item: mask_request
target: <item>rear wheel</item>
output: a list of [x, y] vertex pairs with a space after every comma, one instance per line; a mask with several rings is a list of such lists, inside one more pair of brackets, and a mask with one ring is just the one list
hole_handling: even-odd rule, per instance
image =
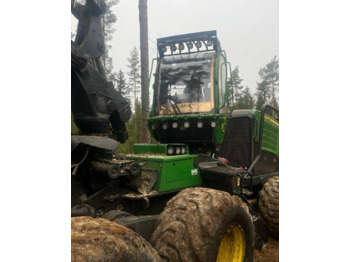
[[275, 176], [267, 180], [259, 194], [259, 207], [260, 211], [268, 229], [271, 236], [278, 238], [279, 234], [279, 176]]
[[112, 261], [135, 261], [146, 262], [161, 261], [159, 256], [149, 243], [133, 231], [121, 225], [102, 218], [82, 217], [73, 217], [71, 220], [71, 261], [92, 261], [96, 262], [103, 261], [107, 262]]
[[157, 221], [155, 231], [152, 236], [151, 243], [164, 261], [199, 261], [203, 262], [226, 261], [238, 262], [243, 261], [253, 261], [254, 241], [254, 227], [247, 207], [239, 197], [232, 196], [225, 192], [206, 188], [189, 188], [182, 191], [169, 201]]

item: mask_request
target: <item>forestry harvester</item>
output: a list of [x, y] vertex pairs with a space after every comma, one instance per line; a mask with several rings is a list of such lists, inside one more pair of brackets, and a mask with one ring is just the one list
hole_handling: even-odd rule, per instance
[[[278, 238], [278, 129], [278, 109], [266, 104], [260, 110], [233, 110], [233, 89], [230, 83], [231, 69], [214, 30], [157, 39], [158, 57], [152, 61], [157, 65], [150, 75], [153, 101], [148, 118], [148, 127], [151, 134], [158, 142], [154, 144], [135, 144], [133, 155], [118, 156], [118, 142], [123, 143], [128, 137], [125, 124], [131, 117], [130, 105], [114, 88], [113, 84], [107, 80], [100, 58], [104, 54], [105, 49], [100, 18], [107, 10], [103, 0], [87, 0], [84, 6], [72, 2], [72, 12], [79, 21], [76, 39], [72, 42], [71, 69], [72, 151], [71, 219], [72, 261], [253, 261], [254, 247], [262, 249], [267, 241], [267, 232]], [[258, 205], [251, 204], [257, 197]]]

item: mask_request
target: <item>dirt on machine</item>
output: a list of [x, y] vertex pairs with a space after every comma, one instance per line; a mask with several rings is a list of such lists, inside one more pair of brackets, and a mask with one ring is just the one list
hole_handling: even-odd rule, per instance
[[153, 59], [149, 85], [152, 94], [152, 105], [149, 111], [148, 126], [150, 133], [157, 143], [153, 144], [135, 144], [133, 153], [129, 155], [118, 155], [118, 145], [129, 139], [125, 124], [132, 114], [128, 101], [115, 90], [113, 83], [108, 81], [100, 59], [105, 51], [103, 34], [100, 17], [106, 12], [106, 5], [103, 0], [95, 0], [80, 4], [72, 2], [72, 13], [79, 21], [77, 34], [71, 49], [71, 98], [72, 124], [71, 221], [72, 261], [254, 261], [254, 249], [263, 250], [270, 235], [278, 238], [279, 210], [279, 180], [278, 176], [279, 160], [279, 110], [267, 103], [259, 110], [250, 109], [238, 110], [233, 109], [234, 93], [230, 82], [232, 70], [215, 30], [167, 37], [157, 39], [158, 56]]

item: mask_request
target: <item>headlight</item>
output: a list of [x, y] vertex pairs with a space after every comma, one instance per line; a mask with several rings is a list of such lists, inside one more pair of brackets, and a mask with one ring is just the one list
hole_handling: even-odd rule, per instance
[[197, 127], [200, 128], [204, 127], [203, 126], [203, 122], [202, 121], [198, 121], [197, 123]]
[[216, 122], [214, 121], [211, 122], [211, 127], [214, 128], [216, 127]]
[[186, 152], [185, 147], [181, 147], [181, 154], [185, 154]]
[[172, 128], [174, 128], [174, 129], [178, 127], [178, 123], [177, 122], [173, 122], [172, 124]]
[[151, 127], [153, 131], [154, 130], [156, 129], [156, 124], [154, 122]]
[[172, 155], [174, 152], [174, 148], [172, 147], [168, 147], [167, 153], [169, 154], [167, 155]]
[[162, 127], [165, 131], [168, 127], [168, 123], [163, 123]]
[[180, 147], [176, 147], [176, 153], [178, 156], [181, 152], [181, 151]]
[[186, 128], [189, 128], [190, 124], [187, 120], [184, 124], [185, 129]]

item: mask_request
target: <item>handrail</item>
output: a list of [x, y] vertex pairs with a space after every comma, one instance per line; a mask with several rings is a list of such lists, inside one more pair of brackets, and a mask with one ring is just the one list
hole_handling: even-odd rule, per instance
[[232, 109], [229, 110], [232, 112], [234, 108], [234, 101], [233, 86], [232, 72], [231, 63], [229, 62], [226, 63], [229, 65], [229, 70], [231, 82], [230, 86], [232, 90]]
[[[225, 92], [224, 96], [223, 103], [221, 106], [219, 102], [219, 109], [221, 109], [226, 105], [227, 95], [228, 88], [227, 81], [227, 65], [226, 52], [223, 50], [222, 50], [218, 52], [216, 60], [217, 58], [218, 60], [221, 54], [223, 56], [226, 67], [225, 82]], [[215, 69], [215, 77], [218, 84], [219, 82], [219, 78], [218, 74], [219, 66], [218, 61], [217, 61]], [[218, 85], [217, 91], [219, 91], [219, 87]]]

